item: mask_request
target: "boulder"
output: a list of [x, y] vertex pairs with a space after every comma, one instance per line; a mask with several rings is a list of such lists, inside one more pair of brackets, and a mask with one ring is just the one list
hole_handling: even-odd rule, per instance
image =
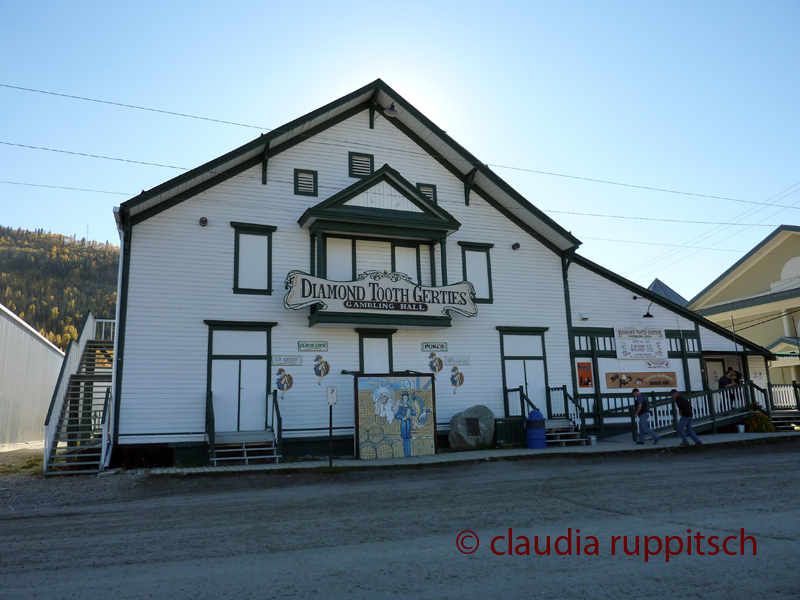
[[[448, 438], [450, 447], [454, 450], [472, 450], [478, 447], [489, 447], [494, 443], [495, 419], [493, 412], [488, 407], [481, 405], [476, 405], [452, 416], [450, 423], [451, 428]], [[466, 418], [477, 418], [480, 429], [480, 436], [469, 436]]]

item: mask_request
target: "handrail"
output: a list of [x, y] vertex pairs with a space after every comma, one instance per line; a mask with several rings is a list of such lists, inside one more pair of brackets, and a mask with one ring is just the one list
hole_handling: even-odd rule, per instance
[[[277, 456], [282, 456], [282, 418], [278, 401], [277, 390], [273, 390], [273, 400], [272, 423], [273, 432], [275, 436], [276, 450]], [[277, 416], [277, 429], [275, 426], [276, 414]]]
[[106, 389], [106, 391], [101, 420], [101, 426], [102, 430], [101, 439], [101, 452], [100, 471], [106, 466], [108, 455], [108, 448], [107, 444], [108, 440], [108, 419], [111, 391], [110, 387]]
[[[563, 416], [567, 419], [571, 421], [574, 425], [579, 427], [582, 437], [586, 439], [586, 410], [568, 393], [567, 384], [560, 387], [553, 387], [549, 388], [551, 394], [556, 391], [562, 393], [564, 402], [563, 411]], [[554, 410], [553, 410], [552, 418], [562, 415]]]
[[210, 460], [213, 460], [215, 456], [215, 418], [213, 406], [213, 393], [210, 391], [207, 392], [206, 411], [206, 433], [208, 437], [209, 445], [209, 456]]
[[520, 394], [520, 405], [521, 415], [524, 417], [526, 414], [525, 406], [526, 404], [531, 407], [532, 410], [539, 410], [535, 405], [530, 399], [524, 391], [524, 386], [520, 386], [517, 388], [503, 388], [505, 398], [507, 399], [509, 392], [515, 392]]

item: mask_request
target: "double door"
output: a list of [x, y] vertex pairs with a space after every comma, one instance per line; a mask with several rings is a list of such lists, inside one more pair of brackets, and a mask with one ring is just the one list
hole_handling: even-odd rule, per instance
[[212, 363], [212, 393], [215, 421], [216, 432], [265, 431], [267, 426], [268, 380], [268, 362], [262, 359], [214, 359]]

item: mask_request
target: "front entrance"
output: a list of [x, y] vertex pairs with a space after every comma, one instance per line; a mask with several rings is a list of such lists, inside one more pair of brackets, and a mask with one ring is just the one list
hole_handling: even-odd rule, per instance
[[216, 432], [265, 431], [267, 426], [268, 380], [268, 365], [266, 360], [252, 359], [226, 360], [225, 359], [212, 360], [212, 389], [215, 420], [215, 428]]
[[268, 410], [270, 386], [269, 371], [269, 331], [259, 331], [218, 329], [211, 327], [210, 381], [209, 386], [212, 396], [215, 432], [222, 433], [266, 431], [268, 427]]
[[[515, 329], [511, 331], [501, 331], [501, 347], [503, 366], [504, 387], [509, 390], [522, 386], [524, 392], [537, 408], [548, 418], [546, 361], [544, 347], [544, 335], [535, 330]], [[518, 393], [507, 393], [506, 398], [506, 416], [526, 416], [531, 409], [527, 404], [523, 409]]]

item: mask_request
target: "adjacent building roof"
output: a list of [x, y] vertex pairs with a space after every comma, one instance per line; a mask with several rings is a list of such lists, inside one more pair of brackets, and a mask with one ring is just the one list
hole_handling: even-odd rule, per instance
[[649, 290], [681, 306], [685, 306], [688, 301], [660, 280], [657, 277], [648, 287]]
[[341, 98], [289, 123], [199, 167], [155, 187], [123, 203], [117, 216], [123, 226], [129, 226], [197, 194], [241, 172], [258, 164], [331, 126], [365, 110], [370, 110], [370, 118], [393, 104], [398, 114], [387, 120], [407, 135], [454, 175], [464, 182], [466, 194], [471, 190], [526, 229], [553, 250], [560, 252], [575, 250], [581, 242], [537, 208], [474, 156], [456, 142], [384, 82], [378, 79], [373, 82]]

